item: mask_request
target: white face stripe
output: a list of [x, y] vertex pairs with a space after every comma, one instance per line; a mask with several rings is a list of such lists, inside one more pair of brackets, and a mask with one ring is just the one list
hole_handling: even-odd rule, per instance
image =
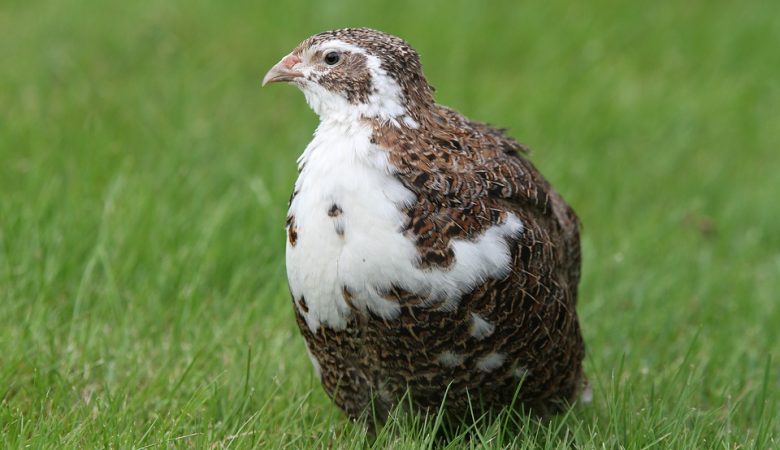
[[313, 53], [317, 51], [322, 51], [323, 53], [334, 50], [339, 51], [346, 51], [350, 52], [363, 54], [367, 56], [372, 56], [367, 53], [363, 48], [353, 45], [337, 39], [330, 40], [317, 44], [307, 49]]
[[408, 113], [404, 105], [404, 98], [402, 90], [398, 82], [382, 68], [380, 59], [376, 56], [369, 53], [364, 49], [337, 39], [333, 39], [322, 43], [316, 44], [304, 50], [301, 54], [303, 62], [297, 67], [307, 78], [315, 72], [315, 65], [320, 62], [311, 60], [316, 53], [326, 54], [330, 51], [350, 52], [364, 55], [370, 73], [373, 90], [366, 103], [351, 104], [341, 94], [325, 89], [316, 83], [308, 81], [301, 81], [296, 83], [302, 90], [311, 108], [319, 115], [322, 120], [353, 121], [363, 118], [376, 118], [396, 126], [404, 125], [410, 128], [418, 128], [418, 124]]
[[373, 55], [369, 55], [364, 49], [339, 40], [332, 40], [321, 43], [306, 48], [302, 51], [300, 56], [303, 64], [295, 68], [302, 71], [306, 75], [313, 73], [313, 66], [321, 62], [312, 60], [314, 56], [318, 51], [322, 56], [332, 51], [347, 52], [365, 55], [367, 59], [371, 58], [376, 59]]

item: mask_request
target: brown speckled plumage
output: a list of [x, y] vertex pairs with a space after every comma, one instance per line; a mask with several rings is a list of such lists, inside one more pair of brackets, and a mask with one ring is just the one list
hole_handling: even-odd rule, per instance
[[[449, 270], [455, 262], [454, 241], [475, 241], [488, 230], [505, 223], [511, 215], [523, 223], [522, 233], [507, 238], [511, 270], [501, 277], [485, 279], [453, 303], [444, 298], [433, 301], [422, 292], [411, 292], [398, 285], [379, 292], [383, 298], [400, 306], [400, 314], [389, 320], [357, 306], [353, 287], [345, 285], [336, 288], [351, 312], [343, 330], [321, 325], [315, 331], [306, 323], [307, 303], [303, 296], [294, 299], [297, 321], [310, 350], [318, 362], [325, 391], [352, 419], [362, 416], [373, 403], [373, 414], [381, 421], [408, 389], [418, 410], [438, 409], [447, 391], [446, 410], [453, 417], [464, 417], [472, 407], [475, 414], [509, 405], [522, 381], [518, 402], [540, 414], [556, 413], [576, 398], [585, 380], [582, 369], [584, 346], [575, 309], [580, 272], [580, 247], [577, 215], [523, 155], [527, 149], [499, 130], [471, 120], [435, 102], [415, 51], [401, 39], [370, 29], [344, 29], [319, 34], [303, 42], [292, 54], [334, 39], [359, 47], [380, 60], [382, 69], [399, 84], [407, 116], [414, 120], [415, 127], [373, 117], [359, 118], [372, 129], [371, 142], [385, 151], [394, 176], [417, 200], [403, 208], [404, 224], [398, 231], [414, 243], [418, 257], [415, 263], [421, 270]], [[329, 90], [341, 92], [350, 103], [367, 102], [374, 85], [363, 53], [347, 54], [345, 62], [329, 72], [319, 67], [314, 81]], [[327, 212], [341, 238], [345, 238], [344, 219], [351, 211], [334, 202]], [[294, 217], [288, 217], [288, 243], [295, 247], [299, 231]], [[474, 333], [476, 316], [490, 326], [490, 332]]]

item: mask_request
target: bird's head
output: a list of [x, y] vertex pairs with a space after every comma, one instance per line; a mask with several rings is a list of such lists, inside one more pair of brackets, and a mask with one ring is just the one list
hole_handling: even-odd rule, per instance
[[305, 40], [268, 71], [263, 80], [263, 85], [275, 82], [287, 82], [295, 85], [302, 90], [311, 108], [324, 120], [346, 120], [374, 119], [395, 125], [416, 128], [425, 111], [433, 105], [432, 88], [424, 77], [417, 52], [402, 39], [379, 31], [365, 28], [347, 28], [320, 33]]

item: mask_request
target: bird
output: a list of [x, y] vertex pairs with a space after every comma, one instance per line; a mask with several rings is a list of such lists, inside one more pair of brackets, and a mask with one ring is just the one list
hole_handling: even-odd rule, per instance
[[591, 393], [582, 366], [585, 348], [576, 311], [581, 265], [579, 217], [528, 159], [528, 148], [500, 130], [436, 103], [416, 51], [402, 38], [369, 28], [346, 28], [323, 32], [307, 38], [268, 71], [261, 84], [286, 83], [298, 87], [320, 120], [312, 139], [297, 160], [298, 176], [288, 205], [285, 262], [294, 313], [315, 372], [326, 394], [350, 419], [382, 424], [400, 403], [423, 414], [442, 412], [447, 419], [461, 420], [514, 407], [541, 417], [557, 414]]

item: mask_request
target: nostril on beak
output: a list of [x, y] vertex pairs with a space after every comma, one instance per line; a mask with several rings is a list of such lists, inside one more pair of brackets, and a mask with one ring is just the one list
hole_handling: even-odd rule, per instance
[[290, 54], [282, 59], [281, 64], [287, 68], [288, 69], [290, 69], [297, 64], [301, 62], [300, 58], [296, 55]]

